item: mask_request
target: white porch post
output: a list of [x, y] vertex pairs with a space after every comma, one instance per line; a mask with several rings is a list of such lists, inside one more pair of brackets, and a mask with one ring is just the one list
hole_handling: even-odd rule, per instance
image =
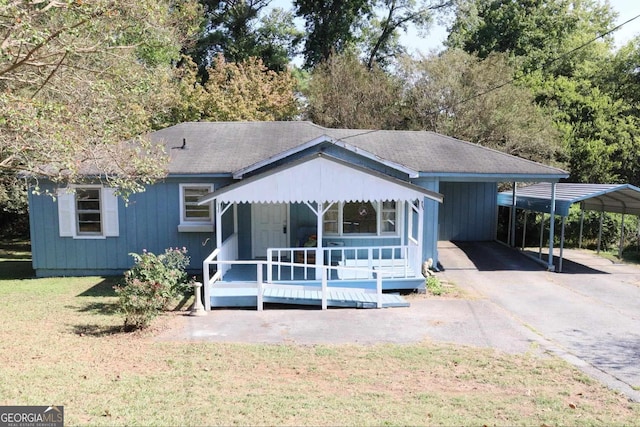
[[322, 243], [323, 235], [322, 237], [323, 227], [323, 217], [324, 213], [321, 202], [317, 202], [317, 242], [316, 265], [316, 280], [321, 280], [323, 277], [324, 253], [322, 247]]
[[316, 214], [317, 220], [317, 225], [316, 268], [316, 280], [322, 280], [324, 261], [324, 253], [322, 244], [323, 228], [323, 218], [324, 214], [328, 211], [333, 204], [333, 202], [327, 203], [327, 207], [323, 208], [323, 203], [318, 200], [315, 210], [310, 202], [304, 202], [310, 210]]
[[223, 207], [221, 202], [216, 199], [216, 219], [215, 223], [216, 231], [216, 249], [222, 248], [222, 223]]
[[421, 271], [421, 267], [423, 260], [422, 258], [423, 254], [424, 237], [423, 233], [424, 225], [424, 197], [418, 202], [418, 245], [414, 261], [415, 263], [413, 267], [415, 272]]

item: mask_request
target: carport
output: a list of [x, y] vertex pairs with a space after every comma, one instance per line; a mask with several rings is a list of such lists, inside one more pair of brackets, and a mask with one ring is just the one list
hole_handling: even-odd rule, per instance
[[[600, 212], [600, 221], [598, 237], [598, 252], [600, 251], [602, 232], [603, 216], [604, 212], [609, 212], [622, 214], [621, 235], [618, 257], [622, 257], [622, 252], [624, 245], [624, 219], [627, 214], [640, 216], [640, 188], [627, 184], [588, 184], [566, 183], [541, 183], [521, 188], [514, 184], [512, 191], [498, 193], [498, 205], [511, 208], [509, 232], [509, 244], [515, 247], [516, 209], [524, 209], [523, 243], [525, 239], [527, 215], [529, 211], [541, 214], [541, 224], [539, 256], [541, 260], [545, 215], [549, 214], [552, 220], [557, 215], [562, 216], [559, 261], [557, 272], [562, 272], [563, 253], [565, 236], [565, 225], [571, 204], [580, 203], [581, 215], [579, 244], [581, 247], [584, 215], [584, 211], [595, 211]], [[549, 241], [549, 250], [547, 266], [550, 271], [555, 271], [555, 266], [553, 262], [554, 242], [554, 221], [550, 220]]]

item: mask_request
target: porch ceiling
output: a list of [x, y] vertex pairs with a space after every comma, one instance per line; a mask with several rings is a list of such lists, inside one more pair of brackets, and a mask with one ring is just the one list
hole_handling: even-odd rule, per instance
[[402, 201], [415, 200], [423, 196], [442, 203], [443, 195], [412, 184], [354, 164], [320, 153], [287, 164], [220, 189], [204, 196], [200, 199], [199, 204], [208, 203], [215, 199], [224, 203], [267, 203], [324, 202], [390, 200]]

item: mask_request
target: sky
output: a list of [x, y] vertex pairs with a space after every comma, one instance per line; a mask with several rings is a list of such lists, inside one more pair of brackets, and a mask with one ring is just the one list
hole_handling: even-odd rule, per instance
[[[411, 54], [423, 53], [425, 54], [433, 50], [441, 50], [443, 41], [447, 38], [446, 28], [442, 26], [435, 26], [426, 37], [419, 36], [416, 31], [409, 31], [408, 34], [403, 34], [400, 41], [406, 46]], [[640, 14], [640, 1], [636, 0], [608, 0], [612, 7], [619, 15], [615, 25], [618, 25]], [[640, 17], [635, 20], [625, 25], [614, 33], [614, 38], [616, 43], [616, 47], [620, 47], [635, 36], [640, 34]], [[289, 10], [292, 4], [291, 0], [274, 0], [271, 4], [272, 7], [280, 7]]]

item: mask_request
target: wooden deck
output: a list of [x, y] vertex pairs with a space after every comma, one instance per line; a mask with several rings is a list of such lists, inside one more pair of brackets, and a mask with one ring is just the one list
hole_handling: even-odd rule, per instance
[[[322, 293], [320, 289], [307, 286], [285, 285], [265, 285], [263, 296], [264, 303], [270, 303], [312, 306], [322, 306]], [[257, 307], [257, 286], [248, 284], [231, 286], [222, 285], [214, 286], [211, 291], [211, 307]], [[327, 307], [361, 308], [377, 308], [377, 294], [360, 289], [338, 288], [329, 288], [327, 292]], [[386, 293], [381, 296], [383, 308], [392, 307], [408, 307], [409, 303], [399, 295]]]

